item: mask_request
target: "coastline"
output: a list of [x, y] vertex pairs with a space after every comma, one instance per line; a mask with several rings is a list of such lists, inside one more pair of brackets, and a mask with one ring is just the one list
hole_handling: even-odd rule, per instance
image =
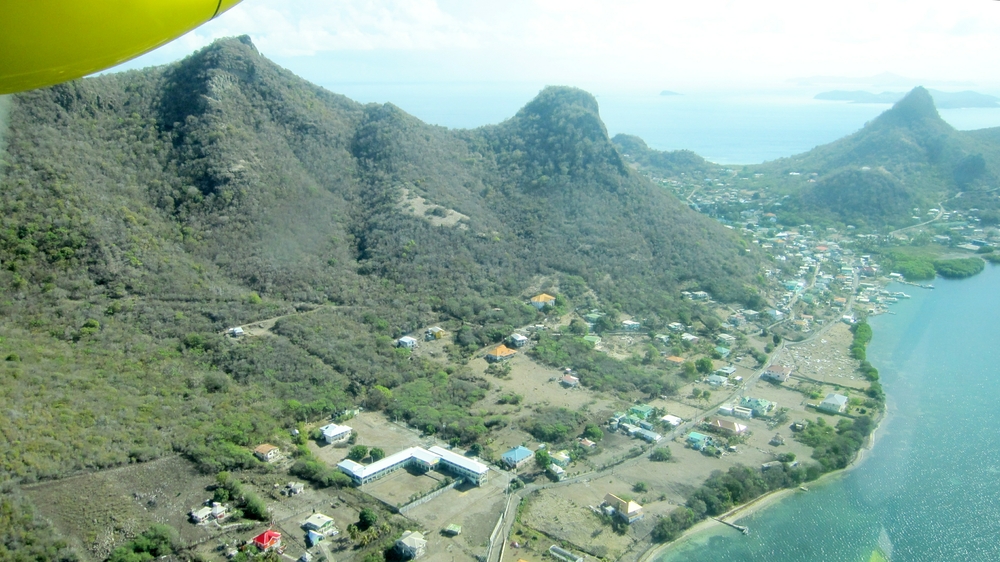
[[[734, 523], [743, 518], [766, 509], [797, 493], [809, 493], [798, 488], [784, 488], [766, 493], [744, 504], [736, 506], [716, 518], [708, 517], [682, 532], [677, 538], [667, 543], [650, 545], [640, 556], [636, 558], [637, 562], [655, 562], [659, 557], [711, 529], [730, 523]], [[815, 480], [804, 484], [806, 486], [824, 484], [841, 477], [847, 474], [858, 466], [865, 458], [865, 452], [874, 448], [878, 431], [889, 416], [888, 405], [875, 420], [875, 426], [865, 443], [846, 467], [822, 475]]]

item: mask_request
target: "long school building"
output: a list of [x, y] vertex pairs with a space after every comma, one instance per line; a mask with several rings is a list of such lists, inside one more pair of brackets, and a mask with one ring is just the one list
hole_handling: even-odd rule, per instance
[[346, 458], [338, 464], [338, 468], [360, 486], [379, 479], [399, 469], [412, 466], [424, 471], [435, 469], [448, 472], [478, 486], [486, 482], [489, 468], [484, 464], [436, 446], [427, 450], [420, 447], [410, 447], [366, 466]]

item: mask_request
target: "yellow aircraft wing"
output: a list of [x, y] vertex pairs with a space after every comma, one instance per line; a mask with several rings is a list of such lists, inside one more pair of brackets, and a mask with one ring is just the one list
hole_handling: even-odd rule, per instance
[[81, 77], [119, 64], [158, 47], [210, 20], [237, 4], [241, 0], [0, 0], [0, 94], [9, 93], [42, 87]]

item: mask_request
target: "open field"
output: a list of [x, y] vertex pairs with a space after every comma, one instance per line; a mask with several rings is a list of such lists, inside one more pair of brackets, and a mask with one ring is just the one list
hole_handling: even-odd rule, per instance
[[[643, 522], [637, 522], [624, 534], [620, 535], [615, 532], [610, 524], [604, 522], [588, 506], [599, 507], [608, 491], [607, 480], [581, 483], [576, 485], [543, 490], [528, 497], [522, 513], [522, 524], [552, 537], [556, 537], [593, 556], [615, 559], [642, 533]], [[552, 542], [538, 541], [530, 549], [543, 552]]]
[[374, 482], [364, 485], [363, 490], [367, 493], [391, 505], [399, 507], [413, 501], [416, 497], [425, 495], [438, 487], [448, 476], [436, 471], [430, 471], [424, 474], [402, 469], [396, 471], [389, 475]]
[[115, 546], [156, 523], [165, 523], [179, 529], [183, 541], [191, 543], [210, 538], [213, 534], [207, 528], [188, 523], [188, 512], [212, 496], [205, 488], [214, 482], [214, 477], [198, 474], [190, 463], [180, 457], [169, 457], [155, 461], [28, 486], [24, 490], [43, 517], [84, 556], [91, 560], [103, 560]]
[[[614, 400], [601, 393], [596, 393], [579, 387], [571, 389], [563, 387], [558, 381], [563, 374], [560, 370], [540, 365], [525, 355], [523, 348], [513, 357], [507, 361], [511, 368], [509, 376], [503, 379], [484, 375], [496, 388], [480, 403], [494, 403], [500, 394], [512, 392], [523, 396], [523, 405], [537, 405], [563, 407], [578, 411], [596, 411], [611, 410]], [[484, 359], [479, 358], [469, 361], [469, 365], [475, 373], [484, 372], [488, 364]]]
[[[487, 542], [504, 508], [506, 500], [504, 493], [507, 481], [500, 473], [491, 470], [489, 482], [480, 487], [461, 485], [424, 504], [417, 506], [406, 513], [407, 518], [414, 520], [426, 529], [428, 544], [427, 560], [471, 560], [485, 554]], [[461, 534], [455, 537], [447, 537], [441, 534], [442, 529], [453, 523], [463, 526]]]

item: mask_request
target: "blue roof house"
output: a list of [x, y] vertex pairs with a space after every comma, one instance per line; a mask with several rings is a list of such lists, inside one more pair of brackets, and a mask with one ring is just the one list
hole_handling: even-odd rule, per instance
[[523, 446], [517, 446], [504, 453], [501, 457], [502, 462], [511, 469], [519, 468], [527, 462], [534, 456], [534, 452]]

